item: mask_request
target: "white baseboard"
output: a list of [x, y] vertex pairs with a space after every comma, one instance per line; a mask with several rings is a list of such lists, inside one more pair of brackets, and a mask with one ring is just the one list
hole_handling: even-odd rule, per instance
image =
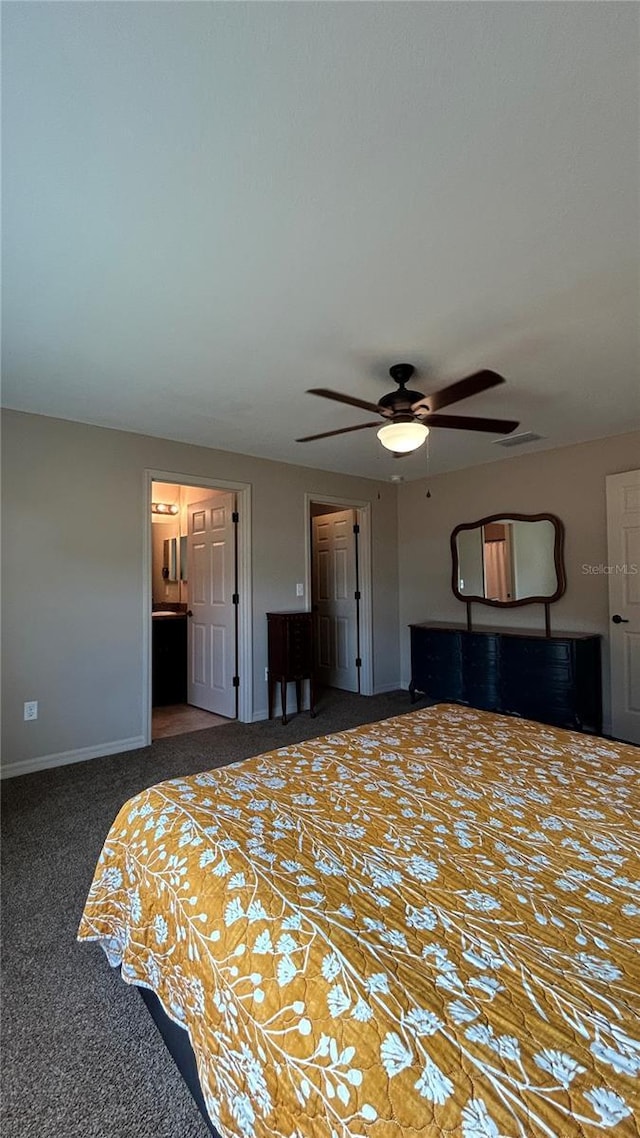
[[258, 710], [254, 710], [252, 717], [252, 722], [256, 722], [260, 721], [267, 720], [268, 716], [268, 712], [267, 708]]
[[405, 689], [406, 691], [406, 686], [399, 680], [392, 683], [383, 685], [376, 685], [374, 689], [374, 695], [382, 694], [393, 691]]
[[142, 748], [147, 745], [144, 736], [135, 736], [127, 739], [123, 739], [69, 751], [22, 760], [12, 763], [4, 764], [0, 770], [0, 775], [2, 779], [14, 777], [52, 768], [71, 764], [96, 758]]

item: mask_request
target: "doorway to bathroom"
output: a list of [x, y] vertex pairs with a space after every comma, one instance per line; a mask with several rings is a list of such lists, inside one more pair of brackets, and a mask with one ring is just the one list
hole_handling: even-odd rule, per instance
[[243, 484], [231, 484], [148, 471], [146, 493], [149, 515], [145, 581], [145, 614], [148, 618], [146, 665], [147, 677], [149, 740], [222, 725], [236, 719], [249, 722], [252, 716], [250, 652], [250, 553], [248, 546], [250, 531], [250, 488]]

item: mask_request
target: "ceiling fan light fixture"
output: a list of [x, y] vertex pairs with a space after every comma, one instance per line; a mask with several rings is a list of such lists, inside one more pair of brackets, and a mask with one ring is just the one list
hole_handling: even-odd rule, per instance
[[429, 428], [424, 424], [411, 420], [409, 421], [396, 421], [382, 426], [377, 433], [377, 437], [385, 448], [396, 453], [408, 453], [415, 450], [424, 443], [429, 433]]

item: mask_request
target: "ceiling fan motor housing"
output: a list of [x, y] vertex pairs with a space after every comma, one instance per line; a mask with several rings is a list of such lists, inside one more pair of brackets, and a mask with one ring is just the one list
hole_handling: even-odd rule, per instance
[[389, 370], [389, 374], [398, 384], [403, 385], [409, 381], [415, 372], [415, 368], [414, 365], [403, 363], [399, 363], [391, 366]]
[[411, 410], [412, 405], [424, 398], [422, 393], [406, 389], [405, 385], [413, 375], [416, 369], [410, 364], [400, 363], [392, 366], [389, 370], [389, 374], [399, 386], [398, 391], [388, 393], [379, 400], [378, 406], [392, 412], [396, 416], [404, 413], [411, 420], [415, 417]]

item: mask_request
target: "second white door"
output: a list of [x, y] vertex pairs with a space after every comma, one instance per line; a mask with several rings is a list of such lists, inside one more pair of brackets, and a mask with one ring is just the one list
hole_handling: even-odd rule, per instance
[[234, 526], [235, 494], [219, 492], [211, 498], [188, 505], [188, 589], [190, 617], [188, 624], [188, 704], [228, 717], [235, 717], [236, 711], [236, 611], [234, 596], [236, 581], [236, 559]]
[[312, 518], [312, 538], [313, 602], [316, 615], [316, 655], [319, 681], [323, 684], [354, 692], [359, 691], [357, 659], [358, 652], [356, 591], [358, 586], [357, 573], [355, 522], [355, 510], [347, 510]]
[[609, 582], [611, 699], [612, 731], [614, 737], [640, 745], [640, 469], [606, 477], [609, 564], [606, 568]]

